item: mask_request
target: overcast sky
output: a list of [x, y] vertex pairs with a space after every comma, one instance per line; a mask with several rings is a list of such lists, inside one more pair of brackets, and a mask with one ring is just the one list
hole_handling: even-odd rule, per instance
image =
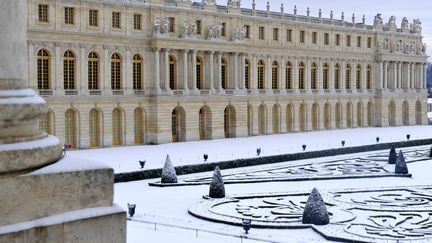
[[[428, 56], [432, 56], [432, 0], [350, 0], [270, 0], [271, 10], [279, 12], [281, 3], [284, 4], [286, 13], [293, 13], [294, 4], [298, 10], [298, 14], [306, 15], [306, 9], [310, 6], [311, 16], [318, 16], [318, 12], [321, 7], [323, 13], [323, 17], [329, 17], [331, 9], [334, 13], [335, 19], [340, 19], [341, 13], [344, 12], [346, 21], [350, 21], [353, 13], [355, 13], [357, 21], [360, 22], [363, 15], [365, 15], [367, 24], [373, 24], [374, 16], [378, 13], [382, 13], [384, 23], [387, 23], [390, 16], [395, 15], [398, 27], [400, 29], [400, 24], [403, 17], [407, 17], [411, 23], [414, 18], [419, 18], [422, 22], [424, 41], [428, 46], [427, 50]], [[266, 0], [256, 0], [257, 5], [257, 9], [266, 10]], [[251, 8], [252, 0], [241, 0], [242, 7]], [[225, 5], [228, 0], [217, 0], [218, 4]], [[428, 61], [432, 61], [430, 57]]]

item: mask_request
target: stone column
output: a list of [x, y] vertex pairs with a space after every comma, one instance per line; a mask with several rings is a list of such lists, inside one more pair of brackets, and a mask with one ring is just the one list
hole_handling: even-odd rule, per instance
[[152, 51], [154, 51], [154, 82], [151, 88], [154, 88], [157, 94], [158, 93], [160, 92], [160, 49], [158, 48], [156, 48]]
[[214, 84], [214, 53], [215, 52], [211, 51], [209, 53], [209, 80], [210, 90], [214, 90], [215, 89]]
[[[241, 76], [239, 87], [241, 90], [245, 90], [245, 78], [246, 80], [245, 71], [245, 63], [246, 59], [245, 55], [247, 54], [243, 53], [239, 56], [241, 57], [240, 74], [240, 78]], [[251, 76], [249, 79], [249, 82], [251, 82]], [[250, 73], [250, 70], [249, 71]]]
[[[257, 58], [255, 54], [253, 54], [252, 57], [251, 68], [252, 68], [251, 72], [250, 87], [253, 93], [256, 93], [257, 91]], [[254, 131], [257, 131], [255, 128]], [[255, 123], [257, 123], [256, 121]]]
[[422, 89], [427, 89], [427, 63], [425, 63], [421, 66], [423, 67], [422, 80]]
[[308, 92], [311, 91], [311, 63], [309, 57], [306, 61], [305, 68], [305, 85], [306, 89]]
[[32, 90], [27, 87], [28, 69], [27, 24], [28, 13], [27, 12], [27, 1], [23, 0], [2, 0], [0, 11], [0, 28], [2, 31], [0, 38], [0, 52], [3, 57], [0, 62], [0, 150], [0, 173], [21, 171], [39, 167], [55, 162], [59, 159], [62, 153], [62, 148], [58, 139], [39, 130], [39, 119], [41, 115], [47, 112], [46, 102]]
[[222, 58], [222, 54], [221, 52], [217, 52], [217, 68], [216, 75], [217, 89], [218, 91], [222, 91], [222, 81], [221, 72]]
[[409, 80], [408, 87], [409, 89], [413, 89], [414, 85], [413, 87], [413, 63], [409, 63], [408, 70], [409, 68]]
[[272, 89], [272, 58], [269, 54], [267, 57], [267, 61], [265, 71], [266, 71], [265, 76], [265, 89], [271, 91]]
[[398, 70], [397, 89], [401, 89], [402, 87], [402, 63], [400, 62], [398, 62]]
[[329, 73], [329, 90], [331, 90], [331, 93], [334, 93], [335, 87], [334, 88], [335, 82], [335, 74], [334, 76], [335, 63], [333, 59], [332, 59], [330, 63], [329, 70], [328, 69]]
[[169, 51], [168, 49], [164, 49], [163, 51], [164, 57], [164, 90], [166, 91], [170, 90], [169, 70]]
[[189, 84], [188, 73], [188, 54], [189, 50], [185, 50], [187, 49], [183, 50], [182, 49], [183, 59], [183, 83], [182, 87], [179, 88], [183, 89], [186, 92], [188, 92], [188, 86], [189, 88], [188, 82]]
[[[280, 82], [280, 89], [281, 89], [283, 94], [285, 94], [287, 84], [286, 79], [286, 63], [287, 61], [285, 57], [284, 56], [281, 58], [281, 62], [279, 66]], [[285, 129], [281, 129], [281, 131], [285, 131]], [[283, 108], [280, 109], [284, 110]], [[284, 124], [283, 121], [282, 124]]]
[[[196, 91], [197, 91], [197, 78], [196, 73], [197, 71], [196, 66], [197, 56], [197, 52], [196, 50], [192, 50], [192, 71], [191, 75], [192, 79], [192, 85], [191, 90]], [[204, 86], [205, 87], [200, 87], [203, 89], [206, 87]], [[202, 73], [201, 75], [203, 75]], [[202, 64], [203, 66], [203, 63]]]
[[384, 66], [383, 70], [384, 68], [383, 77], [383, 87], [384, 89], [388, 89], [388, 63], [387, 61], [384, 61]]
[[293, 81], [292, 79], [293, 91], [294, 93], [298, 93], [299, 88], [298, 84], [299, 74], [299, 69], [298, 58], [296, 57], [294, 57], [292, 72], [293, 72]]
[[239, 53], [233, 53], [234, 57], [234, 70], [233, 81], [231, 83], [234, 85], [230, 85], [229, 88], [232, 89], [230, 88], [237, 90], [239, 86], [239, 78], [238, 57]]

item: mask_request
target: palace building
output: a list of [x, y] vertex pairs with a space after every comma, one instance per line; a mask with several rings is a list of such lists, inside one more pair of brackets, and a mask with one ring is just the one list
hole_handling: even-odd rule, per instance
[[296, 9], [287, 14], [282, 4], [280, 12], [272, 12], [268, 3], [267, 10], [257, 10], [254, 3], [250, 8], [243, 8], [238, 0], [229, 0], [225, 6], [216, 5], [215, 1], [191, 2], [187, 0], [29, 0], [28, 42], [29, 58], [29, 85], [48, 101], [49, 113], [40, 120], [40, 128], [59, 137], [64, 143], [76, 148], [103, 147], [140, 144], [158, 144], [172, 142], [242, 137], [261, 135], [363, 127], [378, 127], [427, 124], [426, 47], [422, 42], [420, 20], [409, 21], [405, 18], [397, 24], [395, 16], [384, 22], [379, 13], [370, 25], [366, 24], [365, 17], [323, 16], [321, 11], [313, 17], [308, 9], [307, 15], [298, 15]]

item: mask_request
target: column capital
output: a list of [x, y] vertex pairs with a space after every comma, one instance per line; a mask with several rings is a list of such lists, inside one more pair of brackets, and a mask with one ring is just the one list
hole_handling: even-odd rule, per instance
[[182, 53], [186, 53], [186, 54], [191, 50], [187, 49], [182, 49], [181, 51]]
[[161, 50], [162, 49], [157, 47], [153, 47], [152, 46], [151, 51], [156, 52], [160, 52]]

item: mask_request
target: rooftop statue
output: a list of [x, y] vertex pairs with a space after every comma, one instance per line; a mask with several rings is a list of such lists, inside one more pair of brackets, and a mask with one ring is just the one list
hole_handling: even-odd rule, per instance
[[412, 31], [417, 34], [421, 34], [422, 33], [422, 29], [421, 24], [422, 24], [420, 20], [418, 19], [414, 19], [413, 22], [412, 27]]
[[382, 29], [383, 24], [383, 20], [380, 13], [379, 13], [375, 16], [374, 23], [374, 28], [377, 29]]
[[210, 5], [215, 6], [216, 4], [216, 0], [202, 0], [202, 4], [206, 5]]
[[227, 2], [227, 6], [229, 7], [236, 8], [240, 8], [241, 4], [241, 0], [228, 0]]
[[405, 16], [402, 20], [401, 26], [402, 32], [406, 32], [405, 33], [409, 31], [409, 23], [407, 18]]
[[397, 28], [396, 23], [396, 18], [395, 16], [391, 16], [387, 25], [390, 30], [395, 31], [396, 31]]

